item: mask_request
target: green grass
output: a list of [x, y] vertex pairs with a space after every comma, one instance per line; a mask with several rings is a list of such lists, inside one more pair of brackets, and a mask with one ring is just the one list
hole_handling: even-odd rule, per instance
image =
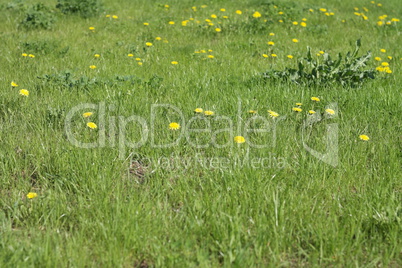
[[[118, 267], [251, 267], [306, 266], [402, 267], [401, 224], [402, 96], [399, 91], [402, 80], [401, 22], [377, 26], [378, 17], [387, 13], [386, 21], [396, 18], [401, 19], [402, 7], [398, 0], [384, 1], [382, 8], [367, 1], [278, 1], [268, 6], [269, 1], [173, 1], [169, 2], [137, 1], [104, 1], [104, 12], [95, 17], [83, 18], [78, 15], [63, 15], [55, 7], [57, 1], [43, 0], [57, 18], [51, 29], [26, 29], [19, 24], [34, 1], [24, 1], [20, 6], [5, 2], [0, 5], [0, 67], [0, 267], [76, 267], [95, 266]], [[379, 73], [360, 87], [344, 87], [339, 84], [304, 86], [284, 81], [264, 81], [261, 74], [268, 70], [295, 67], [310, 45], [314, 58], [321, 49], [333, 56], [353, 50], [355, 41], [360, 38], [362, 42], [361, 55], [370, 50], [373, 56], [366, 68], [376, 68], [383, 61], [389, 62], [392, 74]], [[334, 167], [315, 157], [304, 148], [303, 143], [320, 152], [326, 152], [326, 130], [329, 124], [337, 125], [338, 162]], [[95, 142], [105, 134], [105, 145], [89, 149], [79, 148], [70, 142], [65, 127], [66, 119], [73, 108], [84, 103], [105, 105], [105, 112], [88, 108], [77, 111], [71, 119], [71, 130], [78, 141]], [[122, 145], [122, 132], [128, 141], [137, 142], [146, 134], [138, 122], [127, 123], [124, 134], [121, 121], [133, 115], [143, 118], [148, 130], [148, 139], [138, 149]], [[307, 128], [308, 139], [303, 135], [310, 108], [322, 112], [335, 103], [335, 114]], [[205, 129], [210, 122], [213, 133], [189, 133], [190, 141], [183, 138], [175, 146], [157, 148], [151, 144], [169, 144], [188, 128]], [[269, 133], [245, 133], [251, 109], [263, 117], [249, 123], [252, 128], [269, 128]], [[190, 121], [197, 107], [214, 111], [215, 115], [204, 120]], [[170, 104], [180, 110], [185, 120], [173, 110], [151, 112], [155, 104]], [[270, 145], [265, 148], [255, 148], [248, 143], [234, 144], [233, 136], [245, 135], [247, 142]], [[354, 14], [354, 7], [369, 9], [367, 22]], [[180, 122], [181, 130], [168, 130], [171, 122]], [[296, 102], [303, 102], [301, 113], [292, 112]], [[301, 22], [306, 17], [307, 28], [292, 25], [292, 21]], [[272, 119], [266, 110], [278, 112], [282, 118]], [[91, 130], [85, 125], [90, 121], [95, 122], [99, 129]], [[29, 90], [29, 97], [19, 95], [20, 88]], [[80, 115], [88, 110], [95, 113], [88, 119]], [[367, 134], [371, 139], [366, 142], [359, 139], [360, 134]], [[334, 16], [327, 16], [318, 8], [327, 8]], [[30, 200], [25, 196], [34, 191], [38, 196]], [[207, 17], [216, 25], [205, 28]], [[262, 14], [261, 18], [251, 17], [256, 10]], [[22, 57], [22, 53], [34, 54], [36, 58]], [[311, 96], [319, 97], [321, 101], [313, 104]], [[118, 19], [106, 18], [107, 14], [118, 15]], [[194, 17], [183, 27], [181, 21]], [[268, 47], [267, 41], [274, 41], [276, 46]], [[276, 53], [278, 58], [261, 56]], [[141, 58], [142, 66], [137, 65], [136, 57]], [[15, 88], [10, 86], [11, 80], [19, 85]], [[154, 46], [146, 47], [145, 42], [152, 42]], [[191, 143], [208, 146], [198, 148]], [[208, 53], [193, 53], [202, 49]]]

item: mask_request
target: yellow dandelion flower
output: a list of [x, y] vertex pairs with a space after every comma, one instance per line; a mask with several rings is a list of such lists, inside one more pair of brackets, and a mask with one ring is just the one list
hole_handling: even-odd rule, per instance
[[261, 55], [265, 58], [266, 58], [270, 57], [266, 54], [263, 54]]
[[89, 116], [93, 115], [93, 112], [86, 112], [81, 115], [85, 118], [91, 117]]
[[327, 12], [327, 9], [323, 8], [318, 9], [322, 12]]
[[279, 114], [271, 110], [268, 110], [269, 115], [273, 118], [275, 118], [279, 116]]
[[138, 65], [141, 66], [143, 65], [143, 62], [137, 62]]
[[215, 24], [211, 22], [207, 24], [210, 26], [213, 26]]
[[314, 101], [318, 102], [321, 100], [317, 97], [311, 97], [311, 100]]
[[33, 58], [35, 58], [35, 55], [31, 54], [29, 54], [28, 57]]
[[242, 11], [240, 10], [236, 10], [236, 14], [241, 15], [242, 13]]
[[287, 55], [287, 58], [292, 59], [293, 59], [293, 56], [291, 55]]
[[269, 44], [267, 45], [273, 46], [276, 44], [272, 41], [270, 41], [266, 43]]
[[310, 115], [317, 113], [313, 110], [310, 110], [308, 111]]
[[182, 26], [187, 26], [187, 24], [189, 21], [190, 20], [186, 20], [181, 22]]
[[91, 69], [95, 69], [98, 68], [94, 65], [90, 65], [89, 68]]
[[296, 106], [302, 106], [302, 103], [298, 102], [299, 103], [295, 103]]
[[153, 44], [150, 42], [146, 42], [146, 45], [147, 47], [151, 47]]
[[93, 122], [88, 122], [87, 125], [90, 129], [96, 129], [97, 127], [97, 125]]
[[387, 56], [388, 59], [391, 60], [394, 58], [391, 56]]
[[368, 136], [364, 134], [360, 135], [359, 134], [359, 139], [364, 140], [362, 141], [366, 141], [370, 140], [369, 136]]
[[213, 55], [209, 55], [207, 56], [209, 59], [213, 59], [215, 57]]
[[163, 39], [161, 37], [157, 37], [156, 36], [155, 40], [159, 41]]
[[201, 8], [206, 8], [208, 6], [206, 5], [201, 5]]
[[319, 55], [320, 54], [322, 55], [326, 53], [323, 51], [319, 51]]
[[280, 15], [283, 15], [285, 13], [281, 11], [277, 13]]
[[296, 112], [302, 112], [302, 109], [299, 107], [293, 107], [292, 110]]
[[380, 3], [377, 4], [378, 7], [382, 7], [382, 4]]
[[255, 18], [257, 18], [261, 17], [261, 14], [257, 11], [255, 12], [254, 12], [252, 16]]
[[172, 61], [171, 64], [176, 65], [179, 63], [176, 61]]
[[378, 57], [373, 58], [377, 61], [381, 61], [381, 59], [382, 58]]
[[170, 42], [166, 39], [162, 41], [165, 43], [169, 43]]
[[297, 39], [292, 39], [292, 42], [297, 43], [300, 41]]
[[18, 83], [17, 85], [13, 80], [11, 83], [12, 88], [13, 87], [18, 87]]
[[387, 62], [382, 62], [381, 65], [387, 67], [385, 66], [389, 66], [389, 63]]
[[106, 15], [107, 18], [111, 17], [111, 15]]
[[28, 97], [29, 95], [29, 91], [25, 89], [21, 89], [19, 92], [20, 95]]
[[207, 110], [208, 111], [204, 111], [204, 115], [211, 116], [215, 114], [213, 111]]
[[113, 15], [112, 18], [114, 19], [118, 19], [118, 16], [117, 15]]
[[180, 129], [180, 124], [175, 122], [173, 122], [169, 124], [169, 129], [172, 130], [176, 130]]
[[37, 193], [33, 192], [30, 192], [26, 195], [28, 199], [32, 199], [36, 197], [37, 197]]
[[148, 22], [144, 22], [143, 25], [145, 26], [149, 26], [149, 23]]
[[166, 4], [164, 6], [165, 8], [169, 8], [170, 6]]
[[225, 12], [227, 10], [225, 8], [221, 8], [220, 10], [221, 12]]
[[273, 58], [277, 57], [277, 54], [271, 54], [271, 57], [275, 57]]
[[212, 18], [216, 19], [217, 17], [217, 15], [213, 14], [212, 13], [211, 18]]
[[129, 57], [133, 57], [134, 55], [130, 53], [126, 55]]
[[330, 13], [328, 12], [323, 13], [327, 16], [330, 16]]
[[294, 25], [298, 25], [298, 23], [299, 22], [295, 21], [291, 23]]
[[386, 69], [385, 71], [386, 73], [391, 74], [392, 72], [392, 70], [390, 69]]
[[222, 18], [226, 19], [230, 18], [227, 16], [222, 16]]
[[283, 23], [283, 20], [278, 20], [278, 22]]
[[95, 59], [96, 58], [99, 58], [100, 56], [100, 54], [94, 54]]
[[203, 109], [201, 108], [197, 108], [193, 111], [196, 113], [203, 113]]
[[242, 136], [238, 136], [234, 137], [234, 142], [238, 143], [239, 144], [245, 143], [245, 138]]
[[378, 21], [377, 24], [378, 26], [382, 26], [383, 25], [383, 21]]
[[386, 53], [386, 49], [380, 49], [380, 52], [385, 53]]
[[301, 21], [300, 26], [305, 27], [308, 25], [304, 22], [302, 22]]
[[21, 54], [23, 57], [27, 57], [29, 55], [27, 53], [23, 53]]
[[376, 70], [380, 72], [381, 72], [385, 71], [384, 67], [380, 66], [376, 67]]
[[221, 32], [222, 31], [221, 28], [215, 28], [216, 33], [217, 32]]
[[91, 27], [93, 26], [89, 27], [89, 30], [94, 31], [95, 29], [95, 27]]
[[170, 25], [174, 25], [176, 23], [173, 21], [169, 21], [168, 24]]
[[310, 8], [309, 11], [310, 12], [314, 12], [314, 10]]
[[274, 33], [269, 33], [269, 36], [274, 36], [276, 34]]
[[135, 58], [136, 61], [141, 61], [141, 58]]
[[393, 22], [399, 22], [400, 20], [401, 19], [393, 18], [390, 20]]
[[306, 18], [302, 18], [302, 21], [305, 22], [308, 20]]
[[254, 110], [249, 110], [248, 113], [251, 114], [256, 114], [258, 112]]
[[325, 110], [328, 114], [333, 115], [335, 114], [335, 111], [333, 109], [329, 109], [329, 108]]

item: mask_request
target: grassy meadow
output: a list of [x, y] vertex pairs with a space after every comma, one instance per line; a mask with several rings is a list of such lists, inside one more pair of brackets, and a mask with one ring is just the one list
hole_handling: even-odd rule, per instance
[[[237, 1], [165, 1], [123, 0], [83, 1], [77, 10], [57, 7], [57, 0], [1, 0], [0, 6], [0, 267], [358, 267], [402, 267], [402, 93], [402, 6], [399, 0], [375, 1], [362, 0], [282, 1], [257, 0]], [[354, 65], [333, 66], [340, 52], [343, 61], [348, 51]], [[362, 43], [359, 51], [354, 55], [357, 39]], [[311, 63], [321, 66], [313, 72]]]

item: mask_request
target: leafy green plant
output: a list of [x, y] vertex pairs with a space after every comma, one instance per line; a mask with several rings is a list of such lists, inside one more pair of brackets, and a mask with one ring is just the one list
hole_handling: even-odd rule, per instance
[[361, 45], [360, 39], [356, 41], [356, 47], [353, 53], [348, 52], [344, 58], [340, 52], [337, 59], [333, 61], [328, 53], [324, 53], [322, 62], [317, 58], [313, 58], [312, 56], [310, 47], [308, 47], [307, 57], [302, 59], [298, 63], [298, 68], [286, 68], [282, 71], [274, 70], [269, 70], [262, 75], [266, 79], [277, 79], [295, 82], [295, 83], [307, 85], [318, 84], [325, 84], [337, 82], [345, 86], [357, 86], [369, 79], [375, 79], [375, 69], [364, 69], [372, 54], [369, 52], [362, 56], [358, 57], [357, 55]]
[[42, 76], [38, 76], [37, 78], [41, 80], [42, 80], [43, 84], [47, 86], [51, 86], [55, 88], [62, 89], [66, 88], [71, 89], [82, 89], [87, 90], [91, 88], [96, 85], [97, 82], [96, 79], [92, 79], [86, 76], [76, 77], [75, 76], [72, 72], [67, 70], [59, 73], [51, 74], [46, 74]]
[[51, 29], [56, 20], [52, 10], [48, 7], [41, 3], [39, 3], [32, 6], [26, 11], [24, 19], [22, 20], [20, 24], [23, 28], [28, 29]]
[[57, 3], [56, 8], [60, 9], [61, 12], [65, 14], [77, 14], [85, 18], [92, 17], [97, 15], [103, 10], [102, 5], [100, 1], [98, 0], [58, 0], [58, 5]]
[[56, 51], [57, 50], [59, 46], [59, 42], [56, 40], [48, 38], [43, 38], [40, 40], [29, 40], [22, 42], [20, 42], [20, 46], [23, 51], [28, 51], [31, 53], [39, 54], [46, 55], [44, 54], [49, 54]]
[[76, 76], [71, 70], [67, 70], [59, 73], [47, 74], [36, 77], [42, 81], [42, 83], [38, 88], [45, 87], [51, 87], [59, 89], [71, 89], [86, 90], [90, 90], [96, 87], [108, 85], [106, 86], [111, 87], [124, 83], [141, 86], [146, 86], [152, 88], [158, 88], [163, 80], [162, 78], [156, 76], [152, 77], [149, 81], [143, 81], [139, 78], [131, 75], [116, 75], [112, 77], [98, 77], [92, 78], [85, 76]]
[[27, 8], [26, 7], [23, 0], [17, 0], [6, 3], [0, 4], [0, 10], [15, 11], [23, 10]]

